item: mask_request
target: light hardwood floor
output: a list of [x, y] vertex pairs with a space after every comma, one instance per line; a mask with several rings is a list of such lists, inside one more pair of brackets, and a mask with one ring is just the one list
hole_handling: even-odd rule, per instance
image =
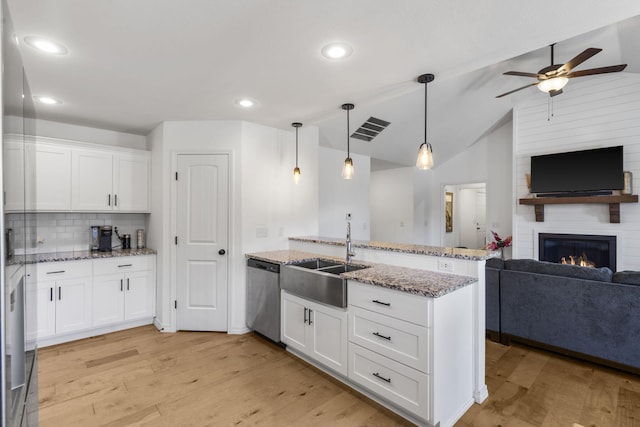
[[[241, 425], [278, 426], [403, 426], [411, 424], [281, 349], [252, 334], [238, 336], [215, 333], [182, 332], [171, 334], [157, 332], [152, 325], [41, 349], [39, 355], [40, 426], [230, 426]], [[585, 426], [640, 426], [640, 377], [517, 345], [507, 347], [487, 341], [487, 383], [491, 397], [481, 405], [473, 405], [456, 426], [573, 426], [575, 422]]]

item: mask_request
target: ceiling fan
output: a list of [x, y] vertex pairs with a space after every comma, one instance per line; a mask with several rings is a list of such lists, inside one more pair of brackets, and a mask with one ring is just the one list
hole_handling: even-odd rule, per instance
[[540, 90], [547, 93], [552, 97], [563, 93], [562, 89], [566, 84], [570, 78], [616, 72], [620, 72], [626, 68], [627, 64], [623, 64], [612, 66], [602, 67], [572, 72], [573, 69], [596, 54], [603, 50], [599, 48], [588, 48], [578, 55], [563, 65], [554, 64], [554, 44], [550, 44], [551, 54], [551, 65], [542, 69], [536, 73], [532, 73], [513, 71], [509, 71], [502, 74], [507, 75], [519, 76], [536, 78], [538, 81], [528, 84], [524, 86], [496, 96], [498, 98], [505, 96], [529, 87], [537, 85]]

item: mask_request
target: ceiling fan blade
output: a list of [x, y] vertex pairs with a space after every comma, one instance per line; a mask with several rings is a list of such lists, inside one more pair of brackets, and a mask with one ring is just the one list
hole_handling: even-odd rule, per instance
[[537, 78], [539, 74], [523, 72], [513, 71], [509, 71], [502, 74], [506, 75], [521, 76], [526, 77], [530, 77]]
[[619, 64], [621, 65], [610, 66], [584, 70], [578, 71], [573, 72], [568, 74], [566, 77], [571, 78], [592, 75], [608, 73], [617, 72], [623, 71], [626, 68], [627, 64]]
[[531, 83], [519, 88], [510, 91], [497, 96], [496, 97], [496, 98], [500, 98], [504, 96], [508, 95], [526, 88], [537, 85], [540, 82], [533, 82], [535, 83]]
[[588, 48], [578, 55], [566, 63], [559, 69], [559, 73], [568, 73], [574, 68], [580, 64], [587, 60], [601, 51], [603, 50], [599, 48]]

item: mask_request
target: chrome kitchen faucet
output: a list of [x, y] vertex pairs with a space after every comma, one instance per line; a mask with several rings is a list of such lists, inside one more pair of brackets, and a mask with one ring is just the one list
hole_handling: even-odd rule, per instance
[[350, 262], [352, 257], [353, 257], [357, 254], [352, 250], [351, 243], [352, 245], [351, 238], [351, 228], [350, 223], [351, 222], [347, 221], [346, 243], [346, 263]]

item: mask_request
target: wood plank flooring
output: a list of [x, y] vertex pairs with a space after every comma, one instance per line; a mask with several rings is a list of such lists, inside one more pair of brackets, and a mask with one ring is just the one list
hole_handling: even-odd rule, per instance
[[[181, 332], [176, 334], [160, 333], [152, 325], [64, 344], [39, 350], [40, 426], [49, 426], [403, 426], [409, 426], [408, 422], [274, 345], [252, 334], [238, 336], [218, 333]], [[550, 426], [587, 427], [640, 426], [640, 377], [518, 345], [507, 347], [487, 341], [487, 383], [491, 397], [481, 405], [473, 405], [456, 426]]]

